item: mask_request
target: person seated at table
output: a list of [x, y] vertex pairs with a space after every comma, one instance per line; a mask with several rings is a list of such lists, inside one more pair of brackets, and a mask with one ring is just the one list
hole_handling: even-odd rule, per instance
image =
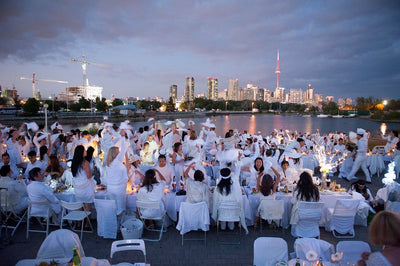
[[294, 169], [289, 167], [289, 162], [285, 160], [284, 159], [281, 163], [281, 169], [279, 172], [281, 178], [280, 179], [281, 184], [283, 185], [288, 184], [292, 184], [297, 183], [297, 182], [299, 178], [298, 172]]
[[39, 167], [44, 173], [45, 168], [42, 163], [38, 160], [37, 159], [36, 152], [34, 151], [30, 151], [28, 154], [28, 158], [29, 162], [27, 165], [27, 167], [24, 174], [27, 179], [29, 179], [29, 172], [34, 168]]
[[351, 184], [349, 191], [352, 192], [356, 192], [361, 194], [367, 202], [371, 202], [374, 200], [372, 195], [364, 180], [359, 179]]
[[300, 174], [300, 178], [294, 191], [293, 192], [292, 200], [291, 201], [293, 205], [292, 209], [291, 216], [290, 224], [297, 224], [298, 218], [298, 208], [300, 201], [314, 202], [318, 202], [320, 198], [318, 187], [313, 183], [313, 180], [311, 175], [308, 171], [304, 171]]
[[[278, 177], [278, 178], [275, 182], [274, 178], [271, 175], [267, 174], [262, 177], [257, 184], [257, 191], [259, 192], [260, 202], [263, 200], [274, 200], [274, 195], [276, 192], [280, 181], [280, 177], [279, 173], [276, 173]], [[257, 216], [256, 217], [254, 227], [256, 228], [259, 226], [260, 218], [261, 217]], [[257, 212], [257, 215], [260, 213], [260, 205]]]
[[385, 137], [384, 135], [381, 135], [383, 140], [384, 139], [388, 141], [387, 142], [384, 148], [385, 149], [385, 153], [389, 153], [390, 152], [394, 149], [395, 149], [397, 143], [399, 142], [398, 133], [396, 130], [391, 130], [390, 132], [389, 130], [389, 135]]
[[372, 244], [385, 247], [380, 251], [370, 253], [366, 252], [362, 253], [361, 260], [357, 262], [359, 266], [370, 265], [378, 265], [382, 266], [399, 265], [400, 257], [400, 215], [396, 213], [387, 211], [381, 211], [374, 217], [369, 227], [369, 236]]
[[355, 150], [353, 146], [351, 144], [347, 143], [345, 146], [345, 150], [344, 150], [343, 154], [345, 157], [344, 161], [340, 164], [339, 169], [339, 173], [338, 177], [341, 178], [346, 178], [349, 174], [350, 173], [354, 163]]
[[56, 155], [50, 155], [48, 162], [48, 165], [44, 173], [44, 176], [50, 175], [52, 179], [56, 179], [60, 178], [63, 174], [64, 170], [62, 166], [60, 164], [58, 159]]
[[[229, 168], [224, 168], [220, 170], [220, 180], [215, 190], [214, 189], [213, 200], [212, 217], [216, 222], [217, 220], [218, 209], [222, 202], [236, 202], [240, 207], [240, 211], [241, 223], [247, 233], [247, 228], [244, 219], [244, 213], [242, 201], [242, 194], [241, 189], [238, 182], [233, 182]], [[234, 222], [228, 222], [228, 226], [230, 230], [234, 230]], [[221, 222], [221, 229], [224, 230], [226, 229], [226, 222]]]
[[[174, 170], [171, 166], [167, 165], [166, 158], [166, 156], [162, 154], [161, 153], [158, 157], [158, 166], [154, 168], [162, 174], [165, 180], [167, 186], [171, 187], [174, 175]], [[156, 175], [157, 181], [160, 182], [161, 180], [160, 176], [157, 173]]]
[[[125, 158], [127, 149], [127, 145], [125, 139], [125, 129], [120, 131], [121, 136], [120, 141], [121, 145], [121, 149], [115, 146], [110, 148], [107, 154], [106, 163], [106, 177], [107, 193], [110, 197], [116, 201], [117, 210], [117, 214], [119, 217], [125, 212], [126, 208], [126, 188], [128, 180], [127, 167], [123, 163], [124, 158]], [[128, 158], [125, 160], [128, 161]]]
[[[157, 170], [153, 169], [150, 169], [145, 172], [143, 183], [142, 182], [142, 187], [138, 190], [137, 199], [139, 201], [150, 201], [155, 202], [153, 201], [159, 202], [160, 209], [149, 209], [143, 210], [142, 215], [149, 217], [157, 217], [164, 213], [165, 209], [164, 203], [163, 201], [164, 195], [165, 181], [157, 182], [156, 176]], [[148, 224], [148, 226], [152, 226], [152, 224]], [[160, 176], [163, 179], [162, 173]]]
[[[17, 213], [20, 213], [28, 207], [28, 199], [26, 185], [24, 181], [18, 180], [13, 180], [11, 176], [12, 176], [12, 171], [9, 165], [5, 165], [0, 168], [0, 188], [8, 188], [8, 193], [7, 202], [8, 206]], [[4, 204], [4, 202], [1, 203]]]
[[10, 161], [10, 155], [6, 152], [2, 154], [2, 161], [0, 163], [0, 167], [7, 165], [9, 165], [12, 171], [12, 176], [10, 176], [14, 179], [17, 179], [19, 172], [18, 168], [15, 164]]
[[47, 146], [41, 146], [39, 149], [39, 161], [41, 162], [42, 166], [42, 172], [44, 168], [45, 171], [48, 165], [48, 161], [50, 154], [51, 149], [48, 149]]
[[[48, 186], [47, 187], [43, 181], [42, 183], [44, 177], [42, 173], [40, 168], [36, 167], [29, 171], [29, 176], [30, 182], [27, 187], [27, 191], [30, 201], [35, 202], [41, 202], [48, 201], [50, 205], [53, 217], [57, 219], [57, 214], [60, 214], [61, 210], [61, 205], [58, 199], [54, 195], [54, 194]], [[46, 210], [46, 206], [42, 205], [43, 206], [35, 206], [36, 210], [32, 210], [33, 212], [37, 211], [39, 212], [43, 212]]]
[[[202, 202], [202, 201], [206, 202], [208, 207], [210, 194], [207, 184], [203, 181], [205, 181], [204, 174], [201, 170], [195, 170], [196, 163], [194, 162], [189, 165], [185, 171], [184, 176], [186, 183], [186, 194], [187, 198], [186, 201], [188, 202], [195, 203]], [[192, 171], [190, 170], [194, 170], [194, 172], [193, 179], [189, 177], [189, 171]]]
[[96, 181], [92, 178], [92, 174], [90, 170], [90, 166], [89, 162], [85, 159], [86, 153], [85, 149], [83, 145], [79, 145], [75, 148], [71, 166], [71, 170], [73, 177], [73, 184], [75, 195], [76, 200], [84, 203], [85, 209], [90, 212], [92, 204], [94, 201], [94, 196], [96, 185]]
[[129, 181], [132, 186], [142, 184], [144, 177], [139, 167], [140, 162], [140, 158], [138, 155], [134, 154], [129, 156], [129, 164], [127, 164]]
[[249, 177], [248, 175], [246, 181], [246, 185], [252, 187], [256, 187], [257, 185], [257, 180], [262, 176], [266, 174], [267, 174], [267, 169], [268, 171], [271, 165], [270, 162], [268, 166], [269, 167], [264, 168], [264, 163], [261, 157], [257, 157], [254, 161], [254, 165], [251, 167], [244, 167], [243, 166], [242, 171], [246, 171], [250, 172], [250, 173]]

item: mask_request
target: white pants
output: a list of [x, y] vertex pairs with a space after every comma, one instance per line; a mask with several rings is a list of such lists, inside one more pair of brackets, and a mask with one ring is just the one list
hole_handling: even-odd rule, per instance
[[370, 183], [371, 179], [370, 174], [366, 164], [367, 160], [367, 156], [363, 154], [361, 155], [356, 155], [356, 157], [351, 171], [348, 177], [347, 177], [349, 180], [354, 179], [358, 179], [354, 176], [361, 166], [366, 178], [366, 181], [369, 181]]

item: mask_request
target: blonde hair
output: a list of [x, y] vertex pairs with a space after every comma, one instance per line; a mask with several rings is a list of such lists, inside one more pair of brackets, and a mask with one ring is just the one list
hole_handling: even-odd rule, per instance
[[381, 211], [375, 216], [370, 225], [369, 230], [369, 234], [371, 242], [375, 245], [383, 245], [396, 246], [400, 246], [400, 215], [396, 213], [388, 211]]
[[110, 148], [107, 154], [106, 161], [106, 166], [110, 166], [110, 165], [117, 156], [119, 153], [119, 148], [115, 146], [114, 146]]

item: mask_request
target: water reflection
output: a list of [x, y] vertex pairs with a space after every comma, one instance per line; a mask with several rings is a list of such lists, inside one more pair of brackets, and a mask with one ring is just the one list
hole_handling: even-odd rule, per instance
[[248, 132], [250, 134], [254, 134], [256, 130], [256, 122], [255, 115], [251, 115], [249, 123]]

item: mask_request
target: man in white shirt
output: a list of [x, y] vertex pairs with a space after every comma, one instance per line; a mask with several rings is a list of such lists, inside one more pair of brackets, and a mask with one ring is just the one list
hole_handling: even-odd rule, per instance
[[348, 177], [343, 179], [348, 181], [354, 179], [358, 179], [358, 178], [354, 176], [356, 174], [360, 167], [361, 167], [365, 175], [367, 183], [371, 183], [371, 178], [366, 163], [367, 159], [367, 155], [366, 154], [368, 149], [368, 145], [367, 138], [363, 137], [367, 134], [364, 129], [358, 128], [357, 131], [357, 137], [358, 141], [357, 146], [357, 152], [353, 166], [351, 171]]
[[166, 164], [166, 156], [162, 154], [160, 154], [158, 158], [158, 166], [154, 169], [158, 170], [158, 172], [156, 171], [156, 178], [158, 182], [161, 182], [162, 180], [158, 173], [159, 171], [160, 172], [165, 179], [166, 184], [169, 186], [170, 186], [173, 180], [174, 174], [174, 169], [172, 169], [172, 167]]
[[29, 164], [28, 162], [27, 167], [25, 171], [25, 176], [28, 180], [29, 178], [29, 174], [30, 170], [31, 170], [36, 167], [39, 167], [43, 173], [45, 170], [45, 166], [41, 161], [37, 160], [36, 153], [35, 151], [30, 151], [28, 154]]
[[[30, 201], [35, 202], [41, 202], [48, 201], [54, 214], [59, 214], [61, 211], [61, 206], [59, 201], [54, 195], [52, 191], [42, 182], [44, 178], [40, 168], [36, 167], [29, 171], [29, 178], [31, 182], [27, 187], [27, 191]], [[35, 206], [35, 211], [42, 212], [46, 212], [46, 205], [40, 206]]]
[[333, 149], [335, 153], [343, 153], [345, 149], [345, 147], [344, 142], [342, 138], [339, 138], [338, 144], [335, 145]]
[[[12, 209], [16, 214], [18, 214], [25, 210], [28, 206], [28, 201], [26, 185], [23, 180], [13, 180], [11, 177], [12, 171], [9, 165], [5, 165], [0, 168], [0, 188], [8, 188], [7, 199], [7, 203], [8, 207]], [[3, 205], [6, 202], [2, 202]]]
[[18, 167], [13, 163], [11, 163], [9, 154], [7, 153], [3, 153], [1, 159], [2, 157], [2, 162], [0, 162], [0, 167], [4, 166], [5, 165], [9, 165], [12, 171], [11, 178], [16, 179], [18, 177], [19, 171]]

